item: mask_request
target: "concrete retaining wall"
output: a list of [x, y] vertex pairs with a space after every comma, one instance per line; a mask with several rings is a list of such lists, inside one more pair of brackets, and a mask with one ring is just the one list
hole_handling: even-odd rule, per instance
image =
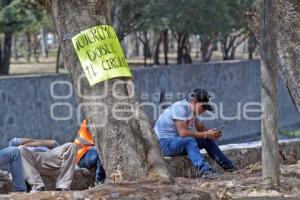
[[[240, 142], [259, 139], [260, 125], [260, 120], [246, 120], [242, 113], [248, 108], [258, 108], [257, 106], [249, 107], [244, 107], [250, 102], [260, 102], [260, 61], [230, 61], [232, 62], [209, 63], [180, 66], [143, 67], [133, 69], [134, 81], [136, 88], [136, 93], [144, 103], [154, 103], [155, 107], [148, 105], [144, 107], [151, 120], [155, 120], [159, 114], [161, 104], [166, 105], [182, 98], [195, 88], [205, 88], [211, 92], [215, 102], [218, 107], [215, 107], [217, 120], [204, 121], [208, 127], [217, 127], [222, 125], [226, 125], [221, 143]], [[7, 145], [8, 140], [15, 137], [53, 138], [62, 143], [72, 141], [75, 135], [76, 130], [80, 123], [80, 112], [77, 107], [76, 99], [73, 91], [70, 87], [68, 74], [61, 75], [10, 76], [0, 79], [0, 133], [2, 137], [0, 144], [1, 148]], [[300, 127], [300, 115], [295, 108], [281, 80], [280, 81], [279, 108], [279, 123], [280, 127], [289, 129]], [[248, 116], [259, 116], [261, 113], [253, 113]], [[221, 114], [230, 119], [220, 119]], [[238, 106], [242, 107], [240, 115], [238, 112]]]

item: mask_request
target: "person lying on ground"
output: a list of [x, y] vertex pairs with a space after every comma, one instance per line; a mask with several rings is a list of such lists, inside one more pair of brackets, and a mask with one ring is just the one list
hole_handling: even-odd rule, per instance
[[43, 140], [27, 138], [14, 138], [8, 143], [12, 146], [18, 146], [22, 157], [22, 163], [24, 167], [24, 171], [25, 179], [31, 188], [31, 191], [45, 191], [45, 185], [42, 179], [41, 175], [50, 176], [57, 176], [56, 187], [56, 191], [67, 191], [69, 190], [74, 176], [75, 162], [76, 161], [75, 157], [77, 149], [76, 145], [72, 143], [67, 143], [59, 146], [57, 141], [53, 140]]
[[25, 177], [23, 171], [23, 166], [21, 162], [21, 156], [19, 148], [15, 147], [7, 147], [5, 148], [0, 150], [0, 163], [1, 167], [3, 167], [7, 165], [9, 165], [10, 171], [12, 176], [13, 190], [16, 192], [26, 192], [27, 190], [27, 188], [25, 182]]
[[78, 149], [76, 156], [76, 162], [80, 168], [88, 168], [86, 169], [96, 168], [95, 179], [95, 185], [99, 185], [104, 183], [106, 177], [106, 173], [104, 169], [99, 155], [95, 146], [94, 140], [92, 135], [87, 126], [87, 121], [88, 120], [84, 119], [77, 133], [77, 137], [75, 139], [74, 144], [76, 144]]

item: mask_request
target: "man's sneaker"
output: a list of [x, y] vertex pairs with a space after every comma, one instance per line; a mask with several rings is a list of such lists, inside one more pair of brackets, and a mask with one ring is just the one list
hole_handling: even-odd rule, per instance
[[56, 191], [70, 191], [70, 189], [66, 188], [57, 188]]
[[227, 167], [223, 167], [224, 171], [229, 172], [233, 172], [237, 170], [237, 168], [233, 165]]
[[39, 187], [41, 188], [33, 189], [29, 192], [31, 193], [40, 192], [42, 191], [45, 191], [45, 187]]

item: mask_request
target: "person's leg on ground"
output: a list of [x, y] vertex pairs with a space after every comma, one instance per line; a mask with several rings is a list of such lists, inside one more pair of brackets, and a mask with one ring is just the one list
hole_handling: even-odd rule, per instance
[[197, 167], [200, 171], [204, 173], [207, 172], [211, 172], [214, 170], [213, 169], [208, 162], [206, 162], [204, 158], [200, 152], [199, 149], [196, 139], [192, 137], [176, 137], [174, 138], [161, 138], [160, 140], [160, 144], [163, 152], [165, 156], [172, 156], [185, 155], [187, 154], [190, 159], [195, 167]]
[[20, 146], [19, 149], [20, 149], [21, 159], [25, 177], [25, 179], [27, 182], [31, 187], [32, 191], [43, 191], [45, 186], [40, 174], [39, 170], [40, 166], [39, 162], [40, 158], [40, 156], [34, 152], [33, 152], [29, 150], [25, 147]]
[[66, 143], [42, 154], [41, 155], [41, 161], [42, 165], [41, 174], [46, 175], [58, 175], [56, 183], [56, 189], [61, 190], [69, 190], [74, 176], [75, 165], [76, 159], [76, 154], [77, 148], [75, 144], [71, 143]]
[[91, 148], [81, 159], [78, 164], [80, 168], [91, 168], [96, 167], [96, 175], [95, 177], [96, 183], [104, 183], [106, 176], [106, 174], [102, 164], [101, 159], [100, 159], [97, 151], [95, 148]]
[[210, 157], [218, 163], [224, 170], [228, 170], [233, 169], [235, 168], [232, 162], [232, 161], [229, 160], [220, 149], [216, 143], [215, 142], [215, 141], [208, 139], [197, 139], [197, 140], [199, 147], [200, 148], [204, 148]]
[[1, 150], [0, 151], [0, 164], [3, 165], [10, 164], [10, 168], [13, 181], [13, 187], [14, 191], [19, 192], [26, 192], [27, 190], [25, 182], [25, 178], [23, 172], [23, 167], [22, 167], [20, 151], [17, 147], [8, 147]]

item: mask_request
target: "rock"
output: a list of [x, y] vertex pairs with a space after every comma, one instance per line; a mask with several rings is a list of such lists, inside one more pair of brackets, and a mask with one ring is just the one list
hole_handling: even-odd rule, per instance
[[[241, 169], [255, 163], [261, 162], [261, 143], [255, 142], [255, 143], [232, 145], [226, 145], [220, 147], [223, 151], [226, 156], [233, 161], [238, 169]], [[201, 177], [199, 171], [194, 167], [190, 161], [187, 156], [180, 156], [176, 157], [165, 157], [173, 176], [178, 177], [197, 178]], [[297, 163], [297, 160], [300, 160], [300, 139], [283, 140], [279, 142], [280, 160], [282, 164], [292, 164]], [[215, 168], [217, 172], [224, 172], [206, 153], [202, 151], [205, 157], [210, 164]], [[261, 165], [253, 166], [250, 173], [253, 171], [261, 171]]]

